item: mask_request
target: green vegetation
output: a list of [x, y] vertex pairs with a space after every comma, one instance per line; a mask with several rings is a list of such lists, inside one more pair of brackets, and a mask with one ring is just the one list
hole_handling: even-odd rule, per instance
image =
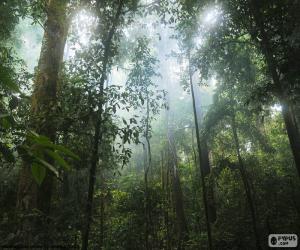
[[0, 8], [0, 248], [50, 249], [55, 248], [74, 249], [133, 250], [184, 250], [207, 249], [211, 250], [268, 249], [268, 235], [272, 233], [293, 233], [300, 236], [300, 75], [299, 69], [300, 43], [300, 2], [293, 0], [202, 0], [162, 0], [158, 1], [132, 0], [1, 0]]

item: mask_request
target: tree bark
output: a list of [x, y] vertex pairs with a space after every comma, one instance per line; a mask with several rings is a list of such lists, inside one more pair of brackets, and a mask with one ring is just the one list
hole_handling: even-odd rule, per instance
[[[37, 72], [34, 84], [34, 91], [31, 100], [31, 112], [30, 129], [49, 138], [53, 142], [55, 142], [56, 132], [56, 127], [55, 114], [57, 98], [57, 89], [60, 69], [63, 60], [63, 56], [69, 25], [66, 13], [68, 0], [48, 0], [46, 8], [47, 18], [44, 27], [44, 34]], [[32, 163], [24, 157], [22, 167], [20, 172], [17, 196], [17, 209], [23, 213], [33, 212], [31, 210], [36, 208], [41, 211], [43, 215], [49, 215], [50, 211], [50, 205], [52, 194], [53, 174], [46, 168], [46, 176], [39, 188], [32, 177], [30, 168]], [[51, 163], [52, 159], [45, 159]], [[33, 227], [32, 222], [30, 222], [31, 227]]]

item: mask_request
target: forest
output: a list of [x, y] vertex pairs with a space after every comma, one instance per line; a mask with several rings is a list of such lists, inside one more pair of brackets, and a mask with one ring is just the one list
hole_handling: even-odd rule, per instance
[[0, 249], [166, 250], [263, 250], [275, 246], [278, 238], [270, 238], [270, 234], [292, 234], [300, 236], [300, 0], [0, 0]]

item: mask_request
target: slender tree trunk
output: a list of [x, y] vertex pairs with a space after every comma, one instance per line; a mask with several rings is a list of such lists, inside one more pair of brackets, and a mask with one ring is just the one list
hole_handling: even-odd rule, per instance
[[[145, 164], [144, 171], [144, 182], [145, 186], [144, 199], [144, 208], [146, 220], [145, 221], [145, 246], [146, 250], [147, 250], [151, 249], [149, 241], [150, 233], [150, 223], [149, 212], [150, 214], [149, 205], [149, 196], [148, 179], [148, 175], [149, 171], [148, 164], [148, 158], [147, 149], [144, 149], [145, 160], [144, 163]], [[147, 146], [144, 147], [147, 148]]]
[[195, 138], [194, 134], [194, 130], [192, 127], [192, 147], [194, 162], [195, 166], [197, 166], [197, 156], [195, 148], [194, 144], [195, 146], [194, 138]]
[[170, 250], [171, 248], [171, 238], [170, 231], [169, 218], [170, 200], [170, 170], [169, 166], [170, 166], [169, 162], [170, 160], [168, 156], [167, 161], [166, 178], [166, 189], [165, 193], [166, 205], [165, 222], [166, 227], [167, 241], [167, 250]]
[[[89, 173], [89, 180], [88, 195], [86, 209], [86, 215], [85, 226], [83, 230], [82, 250], [87, 250], [88, 248], [88, 243], [92, 213], [93, 201], [94, 189], [96, 178], [96, 171], [98, 160], [99, 154], [99, 147], [100, 129], [102, 122], [102, 121], [99, 117], [96, 126], [94, 136], [94, 141], [92, 155], [91, 165]], [[102, 115], [100, 111], [98, 115], [98, 116]], [[102, 104], [100, 107], [101, 107], [102, 110]]]
[[189, 66], [189, 75], [190, 87], [192, 95], [193, 110], [194, 116], [197, 143], [198, 151], [198, 160], [201, 177], [201, 181], [203, 198], [204, 207], [206, 220], [207, 237], [208, 241], [208, 249], [211, 250], [213, 249], [212, 243], [211, 228], [209, 218], [208, 204], [206, 187], [205, 182], [205, 173], [203, 168], [202, 153], [200, 139], [200, 135], [198, 121], [196, 106], [194, 89], [193, 84], [192, 75], [193, 75], [190, 63], [190, 52], [188, 52]]
[[[68, 0], [48, 0], [46, 8], [47, 18], [44, 27], [44, 34], [37, 72], [34, 84], [34, 91], [31, 100], [31, 114], [30, 129], [42, 135], [47, 136], [53, 142], [55, 142], [56, 132], [55, 111], [56, 107], [59, 72], [61, 67], [68, 30], [69, 24], [66, 14], [67, 4]], [[46, 176], [39, 188], [32, 177], [30, 168], [32, 163], [24, 157], [22, 167], [20, 171], [17, 198], [17, 206], [18, 210], [25, 214], [30, 212], [36, 208], [41, 211], [43, 215], [47, 216], [50, 212], [50, 204], [52, 195], [53, 177], [52, 173], [46, 168]], [[32, 231], [34, 226], [32, 218], [25, 230]], [[37, 223], [38, 228], [43, 226], [39, 223]], [[51, 163], [52, 159], [45, 159]]]
[[105, 214], [105, 201], [104, 192], [105, 188], [104, 183], [105, 182], [104, 177], [103, 169], [102, 168], [101, 175], [101, 187], [100, 204], [100, 244], [99, 249], [102, 250], [104, 246], [104, 232]]
[[[206, 137], [203, 135], [199, 138], [201, 145], [201, 162], [200, 164], [203, 170], [204, 177], [209, 176], [207, 186], [207, 198], [208, 208], [209, 222], [211, 223], [215, 222], [216, 218], [216, 209], [214, 201], [213, 179], [210, 175], [211, 171], [209, 157], [209, 153], [208, 148], [207, 141]], [[201, 104], [199, 100], [197, 104], [197, 99], [200, 100], [200, 95], [199, 88], [192, 86], [194, 87], [196, 107], [196, 112], [198, 120], [197, 122], [201, 125], [204, 113], [202, 111]]]
[[164, 161], [164, 154], [162, 150], [161, 155], [161, 186], [163, 193], [165, 189], [165, 176]]
[[151, 163], [151, 148], [149, 135], [150, 121], [150, 106], [148, 92], [146, 94], [146, 122], [145, 137], [146, 143], [145, 150], [145, 168], [144, 172], [145, 192], [145, 211], [146, 219], [145, 238], [146, 248], [147, 250], [152, 249], [151, 242], [150, 244], [149, 239], [151, 232], [151, 214], [150, 207], [151, 207], [149, 194], [148, 179]]
[[207, 189], [207, 197], [208, 207], [209, 219], [210, 223], [212, 223], [216, 221], [216, 209], [214, 199], [213, 179], [211, 175], [210, 176], [211, 170], [209, 158], [209, 154], [206, 137], [202, 136], [202, 141], [201, 145], [202, 153], [202, 167], [204, 172], [204, 176], [209, 176], [209, 179]]
[[[63, 173], [62, 193], [62, 198], [64, 203], [66, 204], [68, 203], [66, 203], [69, 196], [70, 191], [69, 184], [69, 173], [65, 171]], [[64, 146], [66, 146], [68, 142], [68, 131], [67, 129], [63, 131], [63, 139], [62, 141]]]
[[91, 165], [89, 173], [89, 182], [87, 202], [86, 209], [86, 217], [85, 224], [83, 230], [82, 246], [82, 250], [88, 250], [88, 242], [92, 217], [93, 200], [95, 183], [96, 179], [96, 173], [97, 165], [99, 158], [99, 146], [101, 145], [102, 131], [101, 132], [103, 122], [102, 117], [104, 103], [103, 102], [104, 88], [104, 84], [107, 77], [107, 70], [109, 58], [110, 57], [112, 40], [118, 25], [123, 6], [123, 1], [121, 0], [118, 7], [117, 11], [108, 34], [107, 38], [104, 43], [104, 52], [102, 74], [99, 82], [100, 92], [99, 102], [97, 115], [97, 119], [95, 127], [94, 140], [92, 152], [92, 156]]
[[[197, 159], [197, 154], [196, 154], [194, 138], [195, 138], [194, 134], [194, 130], [192, 127], [192, 145], [193, 157], [195, 169], [195, 178], [197, 181], [199, 177], [200, 179], [199, 170], [197, 167], [198, 166]], [[197, 197], [195, 196], [193, 200], [193, 206], [196, 211], [198, 211], [196, 215], [196, 219], [195, 230], [201, 231], [201, 226], [200, 221], [201, 223], [200, 214], [199, 203]], [[196, 190], [193, 191], [196, 193]], [[197, 188], [196, 186], [195, 189]], [[200, 249], [200, 246], [199, 247]]]
[[[165, 223], [164, 225], [165, 219], [164, 220], [165, 212], [165, 196], [164, 198], [165, 190], [165, 177], [164, 164], [164, 160], [163, 151], [161, 151], [160, 168], [160, 176], [161, 190], [162, 194], [161, 207], [161, 217], [162, 217], [161, 221], [162, 227], [165, 227]], [[159, 245], [159, 249], [165, 249], [165, 245], [166, 239], [167, 238], [163, 237], [162, 240]]]
[[161, 181], [163, 197], [163, 224], [166, 231], [166, 232], [165, 236], [163, 240], [162, 249], [166, 249], [168, 250], [171, 248], [169, 247], [170, 243], [169, 229], [168, 214], [169, 205], [168, 198], [168, 177], [169, 179], [168, 171], [169, 173], [168, 166], [168, 162], [165, 161], [164, 153], [162, 150], [161, 155], [162, 160], [161, 169]]
[[239, 142], [236, 125], [235, 118], [233, 114], [232, 119], [232, 131], [238, 159], [240, 172], [244, 186], [248, 203], [250, 210], [252, 220], [253, 230], [256, 242], [256, 246], [257, 250], [261, 250], [262, 248], [260, 243], [259, 234], [257, 223], [257, 221], [255, 207], [253, 199], [252, 191], [250, 186], [249, 179], [248, 181], [246, 170], [244, 166], [243, 160], [240, 153], [240, 147]]
[[173, 139], [173, 133], [170, 128], [169, 130], [168, 128], [169, 151], [172, 160], [170, 162], [170, 166], [172, 178], [172, 182], [173, 198], [175, 204], [175, 208], [177, 223], [178, 230], [179, 234], [178, 245], [177, 249], [179, 250], [181, 249], [185, 249], [184, 244], [188, 239], [188, 229], [184, 208], [184, 203], [182, 190], [181, 186], [180, 179], [178, 172], [178, 164], [176, 151], [175, 146]]
[[[172, 199], [174, 203], [174, 207], [176, 215], [176, 220], [178, 235], [177, 249], [181, 250], [185, 248], [185, 244], [188, 240], [189, 236], [188, 228], [184, 208], [184, 201], [183, 194], [181, 186], [180, 177], [178, 171], [178, 160], [177, 153], [174, 140], [173, 130], [169, 124], [170, 111], [168, 109], [166, 112], [167, 128], [168, 150], [168, 169], [170, 174], [171, 180]], [[169, 104], [169, 96], [167, 96], [167, 100]]]
[[286, 128], [290, 144], [298, 174], [300, 179], [300, 135], [295, 117], [293, 110], [293, 104], [289, 100], [288, 94], [286, 93], [284, 85], [280, 80], [278, 66], [274, 56], [268, 35], [265, 29], [265, 23], [264, 25], [263, 15], [260, 10], [258, 0], [248, 0], [250, 9], [254, 18], [254, 21], [261, 36], [261, 41], [258, 41], [257, 36], [252, 38], [257, 41], [261, 46], [262, 51], [265, 56], [269, 71], [271, 75], [276, 88], [275, 94], [279, 99], [281, 103], [282, 107], [282, 113]]

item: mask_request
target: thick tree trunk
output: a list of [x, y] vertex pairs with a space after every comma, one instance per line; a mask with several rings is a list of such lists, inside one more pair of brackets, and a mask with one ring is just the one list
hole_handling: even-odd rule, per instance
[[[46, 7], [47, 11], [47, 19], [45, 23], [43, 42], [39, 60], [37, 73], [34, 85], [34, 90], [31, 101], [31, 118], [30, 129], [35, 131], [39, 134], [46, 136], [53, 142], [55, 141], [56, 133], [55, 113], [57, 97], [57, 88], [60, 68], [62, 63], [64, 50], [69, 26], [66, 14], [67, 4], [68, 0], [49, 0]], [[31, 164], [28, 159], [24, 159], [20, 173], [17, 197], [17, 207], [23, 214], [31, 211], [35, 208], [39, 209], [44, 215], [48, 215], [50, 211], [50, 205], [52, 193], [53, 180], [53, 176], [51, 172], [47, 170], [45, 179], [39, 188], [32, 177], [30, 168]], [[34, 227], [31, 222], [29, 227]], [[50, 162], [52, 159], [45, 159]]]
[[107, 77], [107, 70], [111, 49], [112, 41], [118, 25], [123, 6], [123, 1], [121, 0], [117, 9], [116, 13], [107, 37], [104, 43], [104, 52], [102, 73], [101, 77], [99, 81], [100, 93], [98, 109], [94, 135], [94, 141], [92, 155], [91, 165], [89, 173], [89, 182], [87, 202], [86, 209], [86, 214], [85, 212], [86, 218], [85, 223], [82, 234], [83, 234], [82, 243], [82, 250], [88, 250], [88, 244], [92, 214], [93, 202], [94, 190], [96, 178], [96, 173], [97, 165], [99, 158], [99, 147], [102, 143], [101, 139], [103, 134], [101, 130], [103, 121], [102, 116], [104, 105], [103, 101], [104, 89], [104, 84]]
[[211, 250], [213, 249], [212, 242], [211, 229], [208, 208], [209, 210], [205, 180], [205, 173], [203, 167], [204, 163], [202, 157], [202, 152], [200, 140], [200, 135], [198, 121], [196, 106], [194, 89], [193, 84], [192, 75], [193, 75], [190, 63], [190, 54], [188, 51], [189, 63], [189, 75], [190, 87], [192, 95], [193, 110], [194, 116], [195, 126], [196, 132], [196, 136], [198, 151], [198, 158], [199, 168], [201, 176], [202, 193], [206, 220], [207, 237], [208, 241], [208, 249]]
[[259, 233], [258, 229], [257, 222], [255, 207], [253, 199], [252, 191], [250, 185], [244, 165], [243, 160], [240, 153], [240, 147], [239, 142], [236, 125], [235, 118], [233, 114], [232, 121], [232, 130], [235, 146], [239, 164], [239, 168], [245, 190], [248, 203], [250, 210], [252, 221], [253, 230], [256, 242], [256, 249], [258, 250], [262, 250], [261, 243], [260, 245]]

